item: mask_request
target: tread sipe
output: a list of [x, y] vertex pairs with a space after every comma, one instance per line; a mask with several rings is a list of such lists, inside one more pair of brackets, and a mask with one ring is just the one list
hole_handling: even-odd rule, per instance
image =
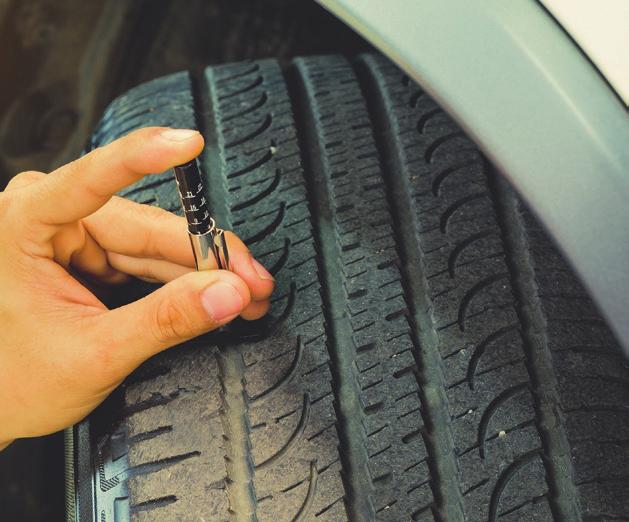
[[[207, 142], [201, 165], [208, 184], [210, 208], [219, 223], [236, 231], [278, 280], [270, 315], [254, 324], [240, 322], [166, 352], [145, 363], [98, 411], [68, 434], [70, 519], [85, 521], [163, 520], [304, 521], [378, 520], [467, 521], [625, 520], [629, 518], [629, 367], [589, 299], [532, 216], [469, 139], [429, 96], [382, 56], [368, 54], [351, 63], [339, 56], [298, 58], [283, 71], [275, 60], [208, 67], [199, 77], [181, 73], [141, 85], [111, 103], [93, 136], [93, 147], [106, 144], [136, 128], [151, 125], [199, 128]], [[179, 213], [179, 202], [171, 171], [145, 178], [121, 194], [131, 199]]]

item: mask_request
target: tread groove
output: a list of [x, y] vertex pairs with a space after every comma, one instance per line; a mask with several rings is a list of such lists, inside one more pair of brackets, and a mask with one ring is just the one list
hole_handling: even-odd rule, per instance
[[[241, 355], [232, 346], [220, 346], [216, 358], [218, 363], [222, 405], [220, 415], [223, 426], [225, 446], [225, 462], [227, 474], [226, 489], [230, 504], [230, 511], [238, 521], [252, 521], [256, 519], [257, 497], [254, 484], [254, 463], [251, 455], [250, 426], [246, 394], [243, 383], [244, 373], [244, 364]], [[201, 159], [202, 175], [207, 179], [212, 188], [207, 195], [209, 212], [227, 229], [231, 224], [231, 213], [227, 204], [229, 198], [222, 160], [219, 152], [212, 152], [219, 147], [207, 147]], [[192, 77], [193, 100], [197, 109], [195, 113], [199, 115], [211, 115], [207, 120], [215, 125], [198, 122], [199, 129], [207, 142], [217, 142], [224, 146], [215, 127], [217, 118], [212, 116], [218, 107], [214, 73], [209, 67], [203, 77]]]
[[501, 230], [505, 246], [506, 259], [515, 296], [517, 312], [523, 327], [521, 334], [525, 349], [525, 360], [532, 382], [531, 389], [536, 410], [537, 426], [541, 436], [543, 449], [543, 460], [547, 473], [550, 491], [549, 500], [552, 512], [557, 519], [578, 521], [582, 518], [574, 478], [574, 471], [570, 456], [570, 448], [564, 428], [565, 424], [561, 410], [561, 403], [557, 389], [557, 382], [548, 345], [547, 324], [541, 309], [535, 275], [526, 243], [521, 215], [514, 195], [505, 182], [494, 175], [490, 178], [497, 212], [500, 217]]

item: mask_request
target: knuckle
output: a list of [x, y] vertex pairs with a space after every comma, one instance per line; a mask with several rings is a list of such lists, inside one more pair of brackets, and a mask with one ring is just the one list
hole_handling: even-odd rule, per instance
[[150, 262], [145, 262], [139, 268], [139, 277], [147, 278], [147, 279], [155, 281], [161, 281], [159, 272], [154, 265]]
[[88, 171], [92, 169], [103, 160], [103, 153], [104, 147], [101, 146], [96, 148], [66, 164], [63, 168], [73, 170], [71, 171], [80, 173], [84, 171]]
[[6, 190], [13, 190], [25, 187], [39, 180], [45, 176], [43, 173], [35, 171], [25, 171], [19, 173], [12, 178], [7, 185]]
[[160, 224], [166, 224], [167, 220], [171, 217], [169, 213], [163, 209], [146, 204], [139, 204], [133, 207], [138, 214], [138, 217], [144, 221], [148, 221], [153, 225], [158, 225], [147, 228], [147, 232], [144, 236], [144, 243], [143, 247], [144, 251], [160, 256], [159, 247], [159, 238], [156, 234], [156, 231], [160, 229]]
[[158, 341], [164, 343], [169, 343], [178, 341], [189, 336], [192, 329], [191, 322], [184, 309], [175, 302], [167, 299], [161, 301], [158, 305], [156, 310], [155, 327], [155, 334]]
[[10, 206], [10, 197], [5, 193], [0, 193], [0, 221], [6, 223], [7, 214], [8, 214]]
[[140, 216], [147, 218], [154, 221], [157, 220], [163, 220], [169, 218], [169, 213], [165, 210], [161, 208], [147, 204], [136, 204], [134, 207]]
[[0, 192], [0, 218], [3, 223], [11, 223], [13, 227], [18, 226], [24, 228], [24, 216], [28, 214], [28, 197], [18, 190], [24, 188], [45, 176], [43, 173], [32, 171], [26, 171], [20, 173], [13, 177], [6, 187], [5, 191]]

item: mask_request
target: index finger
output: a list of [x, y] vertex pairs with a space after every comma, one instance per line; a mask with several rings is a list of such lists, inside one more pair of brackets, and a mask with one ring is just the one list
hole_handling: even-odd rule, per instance
[[103, 147], [94, 150], [81, 158], [54, 171], [33, 186], [27, 197], [28, 212], [31, 218], [48, 225], [60, 225], [74, 222], [91, 214], [100, 208], [117, 192], [148, 174], [163, 172], [174, 166], [190, 161], [200, 153], [203, 147], [203, 138], [197, 130], [149, 127], [138, 130]]

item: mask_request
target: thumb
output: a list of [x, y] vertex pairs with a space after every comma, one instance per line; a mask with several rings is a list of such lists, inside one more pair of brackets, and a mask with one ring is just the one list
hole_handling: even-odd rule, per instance
[[111, 363], [122, 363], [124, 370], [130, 371], [146, 359], [158, 352], [224, 325], [239, 315], [251, 300], [248, 287], [242, 279], [231, 272], [220, 270], [188, 273], [172, 281], [140, 300], [100, 315], [98, 331], [101, 339], [110, 339], [106, 346], [116, 353], [108, 353], [106, 359]]

